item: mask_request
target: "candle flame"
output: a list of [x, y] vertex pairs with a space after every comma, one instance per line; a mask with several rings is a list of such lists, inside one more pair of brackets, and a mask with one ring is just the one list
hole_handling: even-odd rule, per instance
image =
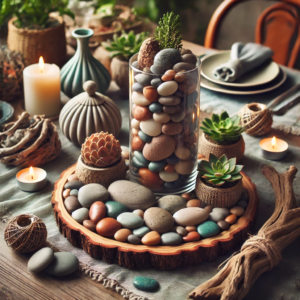
[[272, 143], [271, 141], [272, 144], [273, 149], [274, 148], [276, 144], [276, 138], [275, 135], [272, 139]]
[[195, 114], [194, 112], [192, 116], [194, 122], [195, 119]]
[[44, 69], [44, 61], [42, 55], [39, 59], [39, 64], [40, 72], [43, 73]]
[[29, 172], [32, 180], [33, 178], [34, 180], [34, 174], [33, 167], [30, 167]]

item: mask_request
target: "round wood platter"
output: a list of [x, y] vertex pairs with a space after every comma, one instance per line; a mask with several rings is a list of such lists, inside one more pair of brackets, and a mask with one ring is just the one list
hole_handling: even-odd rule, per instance
[[81, 248], [93, 258], [100, 259], [108, 263], [115, 263], [127, 268], [144, 268], [153, 267], [160, 270], [167, 270], [185, 266], [198, 264], [204, 261], [213, 261], [220, 255], [231, 251], [244, 240], [245, 240], [256, 215], [258, 200], [256, 189], [250, 178], [243, 173], [243, 188], [247, 190], [249, 195], [249, 202], [246, 211], [228, 231], [224, 231], [213, 237], [193, 242], [186, 243], [175, 246], [157, 246], [135, 245], [119, 242], [115, 240], [103, 237], [87, 229], [73, 219], [67, 211], [64, 206], [62, 194], [64, 185], [67, 181], [68, 176], [74, 173], [76, 169], [76, 164], [75, 164], [62, 173], [60, 178], [55, 184], [55, 188], [52, 198], [52, 204], [56, 221], [60, 231], [68, 240], [73, 246]]

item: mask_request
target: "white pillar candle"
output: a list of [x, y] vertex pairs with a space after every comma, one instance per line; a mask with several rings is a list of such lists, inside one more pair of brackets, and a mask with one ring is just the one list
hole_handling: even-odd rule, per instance
[[24, 87], [25, 109], [29, 114], [34, 115], [46, 115], [46, 117], [54, 117], [59, 115], [61, 109], [60, 84], [60, 70], [58, 66], [54, 64], [44, 64], [41, 57], [40, 59], [40, 63], [31, 65], [26, 67], [23, 72]]

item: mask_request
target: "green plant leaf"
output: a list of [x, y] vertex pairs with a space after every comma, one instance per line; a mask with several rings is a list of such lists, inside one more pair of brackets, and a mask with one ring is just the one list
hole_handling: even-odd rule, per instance
[[225, 175], [222, 173], [216, 172], [215, 175], [217, 177], [223, 177]]
[[230, 182], [231, 180], [231, 182], [236, 181], [242, 179], [242, 175], [240, 174], [236, 174], [238, 175], [232, 175]]
[[215, 178], [215, 176], [211, 174], [206, 173], [204, 174], [203, 174], [202, 178], [207, 178], [211, 179]]
[[222, 177], [222, 180], [226, 181], [230, 180], [232, 176], [229, 174], [225, 175]]
[[244, 166], [242, 165], [236, 165], [234, 170], [231, 174], [233, 175], [237, 174], [242, 171], [242, 170]]
[[210, 180], [209, 181], [209, 182], [215, 185], [220, 186], [224, 184], [226, 182], [220, 179], [212, 179]]
[[230, 129], [232, 126], [233, 125], [231, 119], [229, 118], [228, 117], [225, 121], [225, 127], [226, 129]]
[[219, 116], [217, 114], [213, 114], [212, 117], [212, 122], [217, 123], [218, 124], [220, 120]]
[[210, 163], [204, 160], [202, 160], [200, 166], [208, 172], [209, 174], [213, 174], [214, 176], [214, 172], [215, 173], [211, 167], [211, 165], [209, 164]]
[[228, 160], [229, 168], [230, 171], [232, 169], [233, 171], [236, 165], [236, 158], [232, 158]]
[[229, 119], [229, 116], [227, 112], [225, 111], [223, 111], [220, 116], [220, 120], [225, 121], [228, 117]]
[[235, 114], [232, 118], [231, 116], [231, 120], [233, 124], [233, 126], [239, 126], [240, 124], [240, 116], [236, 115]]
[[219, 159], [219, 160], [222, 164], [223, 165], [228, 161], [226, 156], [224, 153]]
[[210, 164], [215, 163], [219, 160], [218, 159], [214, 154], [210, 153], [209, 156], [209, 162]]

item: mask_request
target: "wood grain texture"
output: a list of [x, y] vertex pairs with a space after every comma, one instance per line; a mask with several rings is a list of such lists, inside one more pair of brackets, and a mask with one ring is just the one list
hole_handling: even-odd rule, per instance
[[55, 189], [53, 193], [52, 202], [55, 218], [60, 231], [68, 240], [73, 246], [81, 248], [87, 252], [92, 258], [102, 259], [108, 263], [115, 263], [127, 268], [144, 268], [153, 267], [160, 270], [167, 270], [185, 266], [198, 264], [204, 261], [213, 261], [220, 255], [232, 250], [236, 245], [245, 240], [249, 231], [257, 210], [258, 198], [255, 187], [251, 180], [244, 173], [243, 182], [243, 187], [249, 192], [249, 204], [244, 215], [240, 218], [236, 224], [232, 225], [228, 231], [222, 232], [216, 236], [195, 242], [186, 243], [176, 246], [157, 246], [135, 245], [119, 242], [115, 240], [103, 237], [95, 233], [90, 231], [74, 220], [67, 211], [64, 206], [62, 194], [64, 185], [67, 181], [67, 177], [75, 172], [76, 168], [75, 164], [62, 173], [60, 178], [55, 184]]

